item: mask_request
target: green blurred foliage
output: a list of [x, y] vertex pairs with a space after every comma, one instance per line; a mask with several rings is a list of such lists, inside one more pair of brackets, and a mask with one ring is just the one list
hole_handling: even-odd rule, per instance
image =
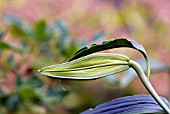
[[[64, 97], [68, 95], [68, 91], [64, 91], [63, 87], [58, 84], [52, 84], [53, 82], [60, 83], [52, 80], [54, 79], [42, 77], [37, 76], [38, 67], [39, 68], [48, 64], [52, 64], [56, 63], [56, 61], [60, 62], [64, 61], [69, 58], [83, 45], [90, 42], [84, 41], [74, 41], [70, 33], [68, 28], [63, 20], [56, 20], [54, 23], [50, 24], [43, 20], [39, 20], [33, 24], [30, 24], [22, 20], [15, 16], [11, 15], [6, 15], [4, 19], [9, 29], [6, 32], [12, 34], [13, 37], [18, 38], [19, 46], [13, 46], [2, 40], [1, 41], [0, 44], [1, 53], [4, 54], [3, 60], [0, 61], [1, 63], [0, 68], [1, 66], [1, 84], [3, 85], [0, 89], [1, 93], [0, 94], [0, 107], [1, 113], [5, 114], [10, 113], [19, 114], [26, 111], [26, 109], [28, 113], [39, 113], [42, 111], [38, 111], [39, 108], [44, 110], [45, 113], [49, 113], [54, 110], [56, 105], [60, 103]], [[97, 33], [91, 41], [92, 42], [105, 37], [103, 33]], [[16, 57], [16, 53], [19, 56], [23, 57], [25, 61], [18, 61]], [[1, 35], [1, 39], [2, 39], [6, 36], [2, 30]], [[11, 83], [9, 78], [13, 78], [8, 73], [10, 72], [14, 76]], [[6, 93], [3, 87], [6, 87], [10, 90]], [[28, 64], [28, 66], [26, 65], [24, 70], [24, 64]], [[35, 109], [33, 108], [38, 107]]]

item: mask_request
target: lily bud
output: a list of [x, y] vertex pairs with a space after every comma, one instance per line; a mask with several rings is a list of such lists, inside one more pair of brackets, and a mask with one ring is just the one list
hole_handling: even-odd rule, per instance
[[125, 70], [129, 69], [129, 61], [130, 59], [126, 56], [118, 54], [97, 53], [95, 54], [91, 54], [74, 60], [60, 64], [53, 65], [45, 67], [38, 72], [44, 75], [57, 78], [72, 79], [82, 79], [86, 80], [91, 79], [95, 79], [103, 77], [114, 74], [115, 73], [121, 72]]

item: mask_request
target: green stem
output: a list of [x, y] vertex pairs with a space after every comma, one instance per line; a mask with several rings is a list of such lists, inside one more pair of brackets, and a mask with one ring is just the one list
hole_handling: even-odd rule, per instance
[[146, 88], [152, 96], [156, 101], [162, 108], [167, 114], [170, 114], [170, 110], [161, 99], [158, 95], [156, 91], [154, 89], [150, 82], [144, 73], [142, 69], [138, 63], [134, 61], [130, 60], [129, 63], [129, 64], [137, 73], [140, 79]]

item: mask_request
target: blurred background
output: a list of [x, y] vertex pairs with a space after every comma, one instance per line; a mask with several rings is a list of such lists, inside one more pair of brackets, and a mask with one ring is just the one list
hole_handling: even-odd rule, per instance
[[[37, 70], [49, 65], [65, 62], [72, 57], [77, 50], [85, 46], [89, 46], [94, 43], [101, 43], [102, 41], [111, 40], [122, 37], [134, 40], [145, 47], [149, 56], [151, 65], [151, 81], [159, 95], [166, 97], [170, 101], [170, 25], [170, 14], [169, 10], [170, 6], [170, 1], [166, 0], [156, 1], [152, 0], [91, 0], [9, 0], [0, 0], [0, 114], [77, 114], [87, 109], [92, 108], [100, 104], [123, 96], [148, 93], [132, 69], [118, 74], [101, 79], [87, 81], [61, 80], [47, 77], [39, 74]], [[124, 54], [137, 61], [146, 72], [145, 62], [140, 53], [131, 49], [122, 48], [120, 49], [107, 50], [108, 53], [117, 53]]]

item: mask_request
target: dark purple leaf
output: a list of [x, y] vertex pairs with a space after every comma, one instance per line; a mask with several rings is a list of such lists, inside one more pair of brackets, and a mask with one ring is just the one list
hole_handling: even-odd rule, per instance
[[[93, 109], [90, 109], [83, 112], [80, 114], [131, 114], [154, 113], [165, 113], [164, 111], [157, 103], [153, 98], [153, 97], [149, 95], [145, 95], [144, 94], [140, 95], [130, 96], [119, 98], [114, 100], [100, 105]], [[169, 107], [170, 107], [170, 106], [166, 99], [162, 97], [161, 98], [165, 104]]]

